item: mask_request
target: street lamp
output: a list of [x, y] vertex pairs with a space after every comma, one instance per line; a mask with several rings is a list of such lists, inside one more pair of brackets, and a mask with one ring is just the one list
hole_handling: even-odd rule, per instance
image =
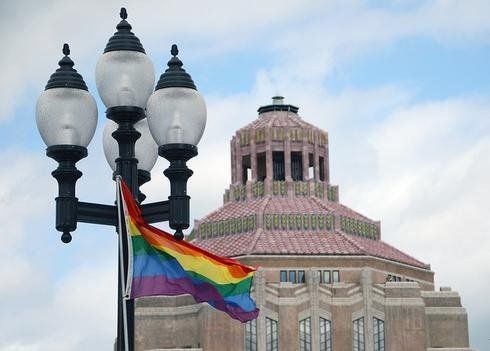
[[[193, 172], [186, 166], [186, 162], [197, 154], [197, 145], [203, 133], [206, 121], [206, 106], [191, 77], [183, 68], [176, 45], [172, 45], [168, 69], [161, 75], [153, 93], [155, 75], [153, 66], [138, 38], [131, 32], [132, 26], [126, 21], [127, 11], [122, 7], [120, 14], [121, 19], [116, 32], [110, 39], [96, 67], [96, 83], [99, 94], [106, 107], [107, 124], [104, 130], [104, 153], [115, 175], [120, 175], [140, 203], [146, 198], [139, 191], [139, 186], [150, 180], [150, 171], [157, 159], [157, 152], [171, 163], [164, 173], [170, 181], [170, 194], [168, 200], [141, 205], [142, 215], [148, 223], [168, 221], [170, 228], [175, 230], [174, 237], [178, 240], [184, 239], [183, 230], [189, 227], [189, 206], [190, 198], [187, 194], [187, 181]], [[87, 155], [87, 147], [93, 136], [97, 125], [97, 106], [82, 77], [73, 67], [69, 48], [66, 43], [63, 47], [64, 56], [59, 62], [59, 68], [51, 76], [37, 103], [36, 114], [37, 125], [42, 138], [47, 146], [47, 155], [58, 162], [58, 168], [51, 173], [59, 184], [59, 194], [56, 198], [56, 229], [62, 233], [61, 240], [65, 243], [70, 242], [78, 222], [117, 226], [118, 219], [116, 206], [78, 201], [76, 194], [76, 181], [83, 175], [76, 167], [76, 163]], [[119, 255], [119, 263], [124, 262], [124, 274], [119, 274], [118, 334], [117, 343], [118, 350], [124, 350], [123, 304], [126, 303], [129, 347], [133, 350], [134, 324], [134, 305], [132, 300], [123, 300], [121, 292], [122, 281], [127, 277], [127, 240], [123, 238], [123, 248]]]

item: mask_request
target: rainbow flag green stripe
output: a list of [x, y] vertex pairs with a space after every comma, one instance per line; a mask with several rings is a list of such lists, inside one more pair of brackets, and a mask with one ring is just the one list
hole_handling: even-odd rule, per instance
[[170, 295], [191, 294], [197, 302], [207, 302], [214, 307], [227, 313], [232, 317], [243, 322], [256, 318], [259, 311], [250, 295], [250, 291], [254, 273], [257, 269], [241, 264], [236, 260], [217, 256], [185, 241], [176, 241], [172, 235], [150, 225], [145, 222], [126, 185], [121, 181], [122, 196], [127, 230], [130, 237], [129, 244], [132, 254], [130, 268], [131, 273], [130, 288], [130, 298], [159, 295]]
[[[142, 236], [132, 236], [133, 256], [133, 271], [138, 272], [138, 276], [153, 276], [161, 274], [161, 267], [168, 267], [167, 271], [172, 273], [171, 266], [176, 264], [175, 259], [167, 253], [159, 251], [153, 250], [151, 246], [144, 240]], [[214, 284], [214, 282], [201, 274], [193, 271], [185, 271], [194, 281], [201, 281], [213, 284], [222, 296], [228, 296], [245, 293], [249, 292], [253, 277], [244, 278], [240, 283], [220, 284]]]

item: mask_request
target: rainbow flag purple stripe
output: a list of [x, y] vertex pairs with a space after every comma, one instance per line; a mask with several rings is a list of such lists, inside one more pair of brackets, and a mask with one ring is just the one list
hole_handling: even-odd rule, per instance
[[244, 322], [257, 318], [259, 311], [250, 295], [250, 291], [254, 274], [256, 268], [244, 265], [233, 259], [217, 256], [185, 241], [176, 241], [172, 235], [146, 223], [127, 186], [121, 181], [121, 191], [127, 231], [128, 231], [131, 262], [129, 266], [130, 276], [128, 287], [128, 294], [130, 298], [161, 295], [171, 296], [185, 294], [191, 294], [197, 302], [206, 302], [217, 309], [225, 312], [232, 317]]

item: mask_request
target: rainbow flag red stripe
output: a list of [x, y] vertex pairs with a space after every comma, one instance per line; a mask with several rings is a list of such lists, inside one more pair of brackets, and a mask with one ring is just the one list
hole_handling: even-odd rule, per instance
[[130, 255], [131, 260], [129, 266], [130, 276], [128, 280], [128, 294], [131, 299], [146, 296], [164, 295], [171, 296], [185, 294], [191, 294], [197, 302], [206, 302], [218, 309], [243, 322], [257, 318], [259, 311], [250, 295], [250, 290], [252, 283], [255, 268], [241, 264], [235, 260], [217, 256], [185, 241], [178, 241], [170, 234], [146, 223], [127, 186], [121, 180], [121, 192], [127, 232], [129, 237], [128, 245], [130, 249]]

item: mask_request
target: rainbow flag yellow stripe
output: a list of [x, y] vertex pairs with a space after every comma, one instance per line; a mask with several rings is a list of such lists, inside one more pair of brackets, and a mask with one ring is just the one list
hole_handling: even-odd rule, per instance
[[121, 181], [121, 191], [127, 232], [130, 238], [129, 242], [130, 254], [132, 260], [130, 266], [130, 298], [134, 298], [146, 296], [191, 294], [197, 302], [205, 302], [239, 320], [245, 322], [256, 318], [259, 311], [250, 295], [250, 289], [256, 268], [244, 265], [233, 259], [218, 256], [204, 250], [188, 242], [175, 240], [171, 234], [152, 226], [145, 222], [137, 205], [134, 201], [130, 191], [125, 184]]

